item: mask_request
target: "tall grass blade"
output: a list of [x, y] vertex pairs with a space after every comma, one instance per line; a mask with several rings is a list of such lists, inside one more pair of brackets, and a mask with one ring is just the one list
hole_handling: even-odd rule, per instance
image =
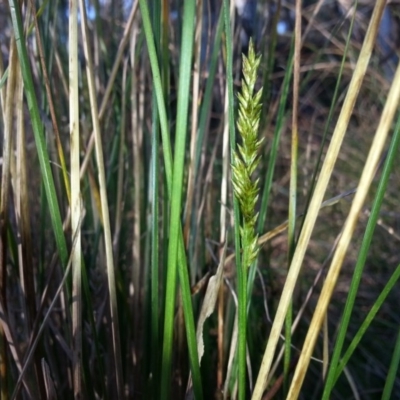
[[[148, 9], [146, 2], [141, 0], [140, 5], [152, 71], [154, 88], [156, 94], [160, 123], [168, 193], [171, 200], [173, 192], [172, 165], [172, 155], [163, 90], [160, 73]], [[196, 397], [202, 398], [201, 391], [200, 374], [198, 362], [195, 333], [188, 275], [182, 232], [180, 230], [178, 245], [178, 251], [179, 275], [181, 286], [190, 361], [193, 377], [193, 386]], [[168, 302], [175, 303], [175, 290], [171, 290], [176, 284], [176, 271], [171, 270], [175, 277], [169, 277], [170, 282], [166, 290], [165, 318], [163, 345], [163, 370], [161, 380], [161, 396], [168, 397], [168, 387], [170, 370], [172, 337], [172, 320], [174, 305]], [[192, 43], [189, 39], [193, 37], [193, 17], [185, 18], [183, 41], [185, 45], [186, 53], [182, 51], [182, 63], [186, 57], [186, 68], [190, 67], [191, 56], [190, 58]], [[178, 101], [182, 101], [181, 107], [190, 99], [186, 92], [189, 87], [189, 83], [185, 81], [190, 78], [189, 71], [181, 71], [180, 92], [177, 97], [184, 96]], [[177, 134], [179, 125], [180, 132], [183, 136], [184, 123], [188, 116], [179, 108], [178, 116], [182, 119], [177, 127]], [[194, 15], [191, 5], [184, 11]], [[181, 196], [181, 186], [175, 196]], [[169, 246], [171, 246], [171, 236]]]
[[[195, 11], [195, 2], [185, 2], [183, 12], [182, 41], [179, 72], [177, 118], [174, 159], [172, 181], [172, 187], [170, 200], [171, 204], [171, 209], [168, 252], [168, 264], [166, 288], [166, 301], [163, 346], [163, 366], [161, 380], [162, 397], [167, 396], [171, 370], [173, 334], [173, 321], [175, 300], [177, 267], [181, 270], [186, 267], [184, 261], [185, 255], [180, 246], [180, 241], [182, 240], [181, 213], [183, 178], [183, 173], [185, 156], [190, 83], [193, 48]], [[182, 300], [185, 308], [185, 319], [191, 368], [193, 373], [193, 387], [196, 398], [202, 398], [202, 391], [196, 343], [196, 338], [191, 307], [189, 280], [183, 280], [182, 272], [187, 274], [187, 270], [180, 272], [180, 280], [182, 291]], [[188, 309], [191, 313], [187, 314]]]

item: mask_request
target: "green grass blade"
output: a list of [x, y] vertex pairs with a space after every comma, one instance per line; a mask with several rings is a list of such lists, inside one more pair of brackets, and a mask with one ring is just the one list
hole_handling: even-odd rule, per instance
[[389, 400], [393, 397], [392, 392], [395, 381], [398, 375], [398, 370], [400, 362], [400, 330], [399, 330], [394, 350], [392, 356], [391, 365], [390, 363], [389, 371], [387, 375], [384, 390], [382, 396], [382, 400]]
[[24, 84], [25, 94], [27, 101], [30, 114], [32, 127], [34, 135], [42, 175], [54, 234], [61, 262], [65, 270], [68, 259], [68, 254], [66, 242], [62, 226], [61, 216], [50, 166], [49, 159], [44, 136], [44, 128], [41, 120], [34, 87], [32, 75], [23, 32], [20, 10], [18, 3], [14, 0], [9, 1], [11, 11], [12, 21], [16, 39], [21, 68]]
[[394, 288], [400, 278], [400, 264], [399, 264], [392, 275], [375, 302], [360, 328], [354, 337], [348, 348], [340, 361], [337, 367], [336, 374], [334, 378], [334, 385], [343, 371], [354, 351], [355, 351], [363, 336], [374, 319], [380, 308], [393, 288]]
[[[173, 188], [172, 171], [172, 156], [163, 90], [152, 29], [146, 1], [141, 0], [140, 5], [153, 77], [154, 90], [156, 94], [161, 130], [166, 175], [169, 198], [172, 199]], [[179, 228], [178, 240], [179, 249], [175, 251], [175, 256], [169, 256], [179, 262], [179, 275], [181, 286], [190, 361], [192, 370], [194, 390], [196, 397], [201, 398], [201, 383], [197, 352], [193, 313], [191, 302], [189, 281], [180, 223]], [[180, 67], [180, 92], [177, 100], [182, 102], [178, 111], [178, 117], [181, 121], [177, 122], [176, 149], [178, 149], [178, 126], [181, 143], [186, 138], [181, 129], [186, 129], [187, 111], [183, 113], [182, 107], [188, 108], [190, 71], [192, 49], [193, 35], [193, 17], [184, 18], [184, 31], [182, 49], [182, 59], [186, 59], [183, 68], [190, 69], [186, 71]], [[161, 396], [168, 397], [168, 388], [170, 372], [174, 304], [175, 304], [176, 270], [177, 266], [173, 265], [175, 278], [167, 273], [167, 281], [165, 315], [163, 359], [162, 366]], [[175, 213], [180, 213], [177, 207], [181, 201], [181, 186], [176, 182], [179, 199], [175, 199]], [[194, 13], [194, 8], [185, 6], [185, 12]], [[178, 227], [174, 225], [173, 229], [175, 235]], [[184, 148], [179, 151], [184, 155]], [[172, 245], [170, 241], [169, 246], [172, 251]], [[176, 221], [177, 215], [173, 215]], [[177, 177], [183, 172], [181, 170]], [[181, 169], [182, 165], [177, 164]]]
[[[173, 330], [173, 324], [175, 304], [177, 268], [177, 263], [179, 259], [180, 279], [183, 305], [186, 312], [191, 309], [191, 304], [189, 280], [185, 280], [182, 271], [185, 265], [185, 254], [182, 247], [181, 218], [183, 175], [186, 145], [188, 111], [194, 32], [195, 2], [184, 2], [181, 56], [179, 71], [177, 119], [175, 141], [174, 168], [173, 172], [171, 198], [170, 196], [171, 208], [168, 253], [168, 264], [166, 288], [166, 300], [163, 345], [163, 357], [161, 383], [161, 398], [167, 398], [170, 381], [172, 358]], [[189, 355], [193, 378], [193, 387], [196, 398], [202, 398], [202, 391], [194, 325], [192, 313], [185, 314], [185, 321], [187, 333]]]

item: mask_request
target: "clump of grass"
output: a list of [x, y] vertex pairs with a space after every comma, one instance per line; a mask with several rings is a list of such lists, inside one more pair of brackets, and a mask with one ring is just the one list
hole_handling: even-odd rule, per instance
[[[12, 0], [0, 3], [0, 94], [2, 123], [0, 262], [0, 396], [32, 398], [105, 398], [180, 398], [213, 398], [226, 388], [224, 398], [299, 398], [300, 389], [308, 398], [365, 397], [363, 391], [380, 389], [385, 400], [400, 390], [398, 374], [400, 338], [392, 349], [387, 339], [398, 337], [398, 236], [396, 232], [399, 189], [389, 181], [400, 172], [395, 161], [400, 140], [400, 121], [379, 174], [374, 174], [398, 101], [399, 71], [392, 86], [379, 69], [378, 56], [372, 52], [385, 2], [377, 0], [375, 13], [364, 17], [369, 34], [351, 33], [333, 13], [332, 5], [319, 2], [302, 9], [302, 1], [296, 1], [296, 16], [308, 25], [287, 36], [276, 33], [280, 11], [295, 1], [279, 2], [276, 10], [269, 10], [274, 23], [261, 19], [263, 33], [243, 52], [236, 29], [234, 1], [213, 2], [211, 17], [205, 1], [161, 2], [133, 1], [128, 15], [110, 13], [121, 5], [118, 1], [98, 2], [90, 13], [83, 12], [90, 2], [79, 1], [79, 21], [64, 2], [44, 2], [38, 11]], [[242, 69], [233, 55], [244, 52], [241, 91], [235, 102], [234, 84]], [[288, 323], [283, 347], [282, 328], [286, 310], [292, 309], [293, 322]], [[211, 313], [218, 296], [216, 315], [201, 322], [201, 307]], [[255, 90], [258, 71], [263, 72], [263, 93]], [[368, 215], [368, 203], [367, 192], [378, 193]], [[375, 323], [384, 328], [384, 340], [377, 340]], [[230, 228], [234, 230], [235, 253], [231, 252]], [[75, 16], [73, 35], [65, 29]], [[364, 15], [354, 8], [345, 18]], [[285, 131], [293, 117], [292, 139]], [[328, 273], [320, 295], [315, 289]], [[372, 149], [364, 170], [364, 159], [372, 142]], [[218, 263], [217, 279], [209, 278]], [[267, 341], [265, 363], [260, 359]], [[354, 37], [366, 38], [363, 47]], [[258, 11], [271, 2], [259, 2]], [[260, 211], [255, 210], [260, 191]], [[379, 222], [379, 236], [372, 233]], [[205, 42], [213, 45], [203, 53]], [[288, 231], [289, 240], [279, 237]], [[289, 273], [284, 265], [291, 259]], [[297, 210], [304, 213], [301, 223]]]

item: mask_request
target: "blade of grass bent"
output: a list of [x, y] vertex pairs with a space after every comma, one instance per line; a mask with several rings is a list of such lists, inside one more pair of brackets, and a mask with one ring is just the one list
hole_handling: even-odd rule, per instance
[[330, 367], [326, 381], [322, 399], [326, 400], [330, 398], [330, 394], [337, 378], [337, 370], [341, 353], [354, 306], [357, 293], [368, 252], [379, 215], [381, 207], [389, 179], [395, 160], [398, 155], [398, 149], [400, 142], [400, 117], [398, 119], [395, 130], [382, 173], [376, 195], [360, 249], [348, 295], [333, 353]]
[[122, 365], [120, 339], [120, 335], [115, 277], [111, 231], [108, 205], [107, 190], [103, 152], [101, 138], [99, 116], [97, 104], [92, 57], [89, 48], [89, 43], [85, 1], [79, 0], [79, 7], [81, 14], [81, 24], [84, 50], [87, 68], [86, 68], [90, 101], [92, 122], [94, 127], [95, 147], [98, 170], [98, 176], [100, 189], [101, 203], [101, 210], [103, 219], [104, 237], [105, 243], [108, 284], [110, 300], [111, 326], [113, 345], [113, 355], [116, 371], [116, 383], [118, 398], [123, 398], [123, 388]]
[[[377, 168], [389, 130], [391, 126], [394, 115], [398, 107], [400, 95], [400, 65], [399, 65], [382, 114], [381, 119], [371, 146], [370, 151], [363, 170], [357, 190], [354, 197], [350, 211], [340, 238], [328, 273], [308, 331], [292, 382], [288, 397], [296, 398], [298, 396], [315, 344], [324, 317], [340, 271], [342, 264], [355, 229], [359, 214], [363, 205]], [[384, 2], [381, 2], [381, 13], [377, 7], [377, 11], [372, 18], [370, 26], [371, 30], [377, 30], [379, 26], [380, 16], [383, 12]]]
[[341, 111], [324, 163], [322, 167], [320, 176], [317, 182], [314, 194], [311, 200], [309, 209], [304, 221], [303, 228], [300, 235], [278, 307], [266, 348], [257, 380], [252, 399], [257, 400], [261, 398], [268, 375], [279, 338], [285, 316], [308, 244], [310, 239], [313, 228], [318, 215], [318, 212], [337, 158], [356, 99], [364, 76], [366, 71], [373, 47], [385, 1], [378, 1], [375, 7], [363, 46]]

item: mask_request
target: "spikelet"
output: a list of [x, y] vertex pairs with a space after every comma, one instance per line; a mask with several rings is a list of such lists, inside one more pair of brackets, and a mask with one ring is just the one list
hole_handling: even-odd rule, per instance
[[238, 120], [237, 124], [239, 133], [242, 139], [242, 144], [239, 145], [233, 156], [232, 173], [232, 178], [234, 194], [238, 200], [243, 220], [240, 230], [241, 240], [241, 246], [243, 250], [243, 258], [242, 262], [243, 268], [247, 268], [253, 263], [257, 256], [258, 252], [258, 236], [255, 231], [255, 226], [258, 215], [255, 210], [259, 189], [259, 179], [252, 181], [252, 175], [260, 162], [259, 151], [262, 141], [258, 139], [258, 132], [260, 117], [262, 88], [254, 95], [254, 88], [257, 76], [257, 72], [260, 62], [260, 57], [255, 54], [253, 43], [250, 40], [248, 58], [243, 54], [243, 76], [241, 93], [238, 94], [239, 106]]

